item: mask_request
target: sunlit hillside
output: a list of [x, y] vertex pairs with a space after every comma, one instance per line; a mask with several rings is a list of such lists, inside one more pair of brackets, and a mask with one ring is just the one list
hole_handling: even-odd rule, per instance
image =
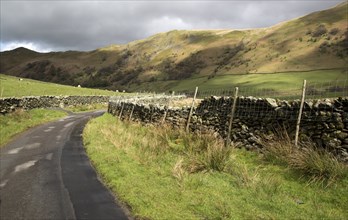
[[[335, 7], [327, 10], [317, 12], [267, 28], [244, 30], [175, 30], [165, 33], [160, 33], [145, 39], [137, 41], [124, 45], [113, 45], [88, 52], [81, 52], [73, 51], [50, 53], [37, 53], [23, 48], [1, 53], [1, 72], [5, 74], [71, 85], [81, 85], [85, 87], [91, 87], [115, 89], [137, 90], [143, 88], [160, 91], [176, 88], [185, 81], [204, 76], [208, 86], [216, 78], [224, 75], [302, 72], [317, 70], [334, 70], [341, 71], [347, 69], [348, 57], [348, 24], [347, 1]], [[318, 71], [324, 74], [326, 71]]]

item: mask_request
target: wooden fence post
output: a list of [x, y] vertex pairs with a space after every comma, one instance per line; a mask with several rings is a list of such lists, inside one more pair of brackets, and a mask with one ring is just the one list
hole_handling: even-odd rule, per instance
[[115, 103], [115, 109], [113, 114], [115, 117], [118, 112], [120, 99], [119, 97]]
[[151, 105], [149, 105], [150, 109], [150, 123], [152, 123], [154, 111], [154, 107]]
[[121, 119], [124, 107], [125, 103], [123, 102], [122, 101], [122, 105], [120, 113], [118, 117], [120, 118], [118, 119]]
[[198, 91], [198, 87], [196, 87], [192, 103], [188, 118], [186, 128], [186, 132], [189, 132], [189, 126], [192, 115], [193, 110], [196, 97]]
[[168, 106], [166, 106], [165, 109], [164, 116], [163, 116], [161, 124], [164, 124], [165, 122], [168, 110]]
[[228, 147], [231, 142], [231, 133], [233, 120], [235, 112], [236, 106], [238, 95], [239, 88], [237, 87], [236, 86], [234, 93], [234, 98], [231, 111], [231, 115], [229, 123], [227, 138], [225, 142], [225, 146]]
[[173, 90], [171, 96], [169, 99], [167, 106], [165, 106], [165, 110], [164, 115], [162, 120], [162, 124], [165, 123], [166, 117], [168, 113], [169, 105], [170, 107], [170, 102], [173, 97], [175, 92]]
[[295, 143], [296, 148], [298, 145], [298, 139], [300, 126], [301, 118], [303, 110], [305, 96], [306, 88], [306, 79], [305, 81], [304, 79], [303, 84], [302, 94], [300, 107], [297, 121], [296, 126]]
[[133, 104], [131, 112], [129, 117], [129, 121], [133, 120], [132, 119], [133, 112], [135, 107], [135, 104]]

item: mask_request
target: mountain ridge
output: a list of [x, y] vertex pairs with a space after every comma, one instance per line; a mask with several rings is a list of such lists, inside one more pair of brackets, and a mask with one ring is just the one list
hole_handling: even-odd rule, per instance
[[[208, 81], [215, 77], [232, 74], [255, 74], [285, 72], [295, 72], [326, 69], [347, 69], [348, 46], [347, 1], [332, 8], [316, 12], [266, 28], [235, 30], [174, 30], [167, 32], [159, 33], [144, 39], [134, 41], [124, 45], [112, 45], [87, 52], [75, 51], [40, 53], [20, 48], [10, 51], [1, 52], [1, 59], [0, 72], [5, 74], [42, 80], [51, 82], [89, 87], [135, 90], [142, 84], [146, 83], [150, 86], [158, 81], [179, 81], [197, 77], [206, 77]], [[163, 88], [155, 88], [159, 90], [170, 90], [170, 85]]]

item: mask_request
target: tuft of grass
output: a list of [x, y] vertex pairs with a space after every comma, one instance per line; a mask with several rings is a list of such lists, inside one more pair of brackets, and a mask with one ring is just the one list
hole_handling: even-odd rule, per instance
[[185, 178], [187, 178], [187, 172], [184, 166], [184, 160], [183, 158], [179, 158], [175, 164], [173, 168], [172, 173], [173, 177], [175, 177], [179, 185], [182, 186], [182, 184]]
[[296, 150], [294, 145], [290, 137], [289, 137], [287, 132], [282, 131], [277, 133], [276, 134], [276, 135], [272, 141], [268, 140], [265, 139], [261, 141], [262, 146], [264, 147], [263, 151], [265, 159], [271, 162], [276, 163], [283, 165], [288, 165], [288, 159], [290, 155], [292, 155], [295, 150]]
[[205, 135], [203, 136], [199, 136], [196, 142], [197, 146], [188, 146], [192, 149], [190, 153], [188, 153], [188, 158], [186, 162], [186, 167], [190, 173], [213, 170], [214, 171], [224, 171], [226, 167], [230, 161], [232, 152], [232, 148], [226, 148], [221, 140], [215, 138], [211, 135]]
[[233, 148], [226, 148], [223, 142], [220, 138], [216, 137], [212, 134], [194, 134], [188, 133], [182, 130], [178, 130], [172, 131], [170, 127], [167, 126], [163, 129], [162, 127], [158, 129], [156, 133], [160, 140], [160, 144], [158, 147], [172, 150], [183, 155], [184, 157], [183, 162], [182, 160], [183, 165], [188, 172], [192, 173], [212, 170], [217, 171], [224, 171], [231, 158]]
[[214, 136], [210, 136], [187, 134], [181, 130], [174, 130], [169, 127], [155, 127], [121, 121], [109, 114], [104, 115], [90, 121], [85, 128], [83, 136], [87, 153], [102, 179], [125, 205], [130, 207], [133, 217], [141, 219], [284, 219], [292, 218], [297, 219], [347, 219], [348, 189], [348, 178], [346, 177], [333, 186], [323, 187], [317, 184], [308, 185], [302, 178], [287, 167], [276, 163], [265, 163], [264, 159], [259, 154], [241, 149], [231, 149], [230, 155], [224, 162], [224, 168], [219, 171], [208, 166], [191, 173], [187, 166], [194, 156], [202, 160], [210, 154], [207, 150], [213, 146], [220, 146], [215, 143]]
[[255, 188], [257, 186], [260, 181], [260, 173], [257, 171], [252, 172], [245, 164], [240, 164], [235, 167], [232, 167], [232, 169], [230, 169], [230, 173], [235, 177], [235, 182], [238, 186], [243, 187]]
[[264, 149], [264, 156], [266, 160], [288, 166], [292, 169], [301, 173], [305, 177], [309, 179], [309, 183], [316, 183], [323, 184], [327, 186], [343, 179], [348, 176], [348, 166], [339, 161], [337, 157], [336, 157], [325, 149], [318, 149], [312, 142], [308, 141], [300, 142], [298, 147], [295, 146], [286, 132], [281, 132], [275, 139], [274, 141], [268, 141], [263, 143]]
[[310, 182], [315, 182], [327, 185], [331, 184], [342, 179], [348, 175], [348, 167], [344, 164], [338, 161], [336, 157], [329, 152], [323, 149], [317, 149], [311, 143], [307, 143], [305, 147], [296, 150], [295, 153], [289, 156], [289, 164], [292, 168], [297, 170], [309, 177]]
[[9, 142], [12, 137], [17, 134], [22, 132], [31, 127], [60, 118], [66, 116], [66, 113], [62, 112], [62, 111], [42, 109], [34, 109], [28, 111], [20, 110], [16, 110], [15, 112], [5, 115], [0, 115], [0, 127], [1, 125], [0, 134], [0, 146], [2, 146], [8, 142]]

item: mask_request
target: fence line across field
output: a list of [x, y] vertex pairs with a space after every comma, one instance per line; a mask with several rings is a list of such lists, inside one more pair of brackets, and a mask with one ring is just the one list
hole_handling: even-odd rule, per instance
[[[268, 112], [267, 118], [293, 120], [296, 125], [295, 143], [297, 146], [301, 120], [308, 121], [321, 121], [320, 117], [323, 111], [329, 115], [334, 113], [335, 106], [324, 101], [327, 99], [341, 97], [348, 97], [348, 79], [338, 81], [327, 83], [317, 83], [313, 84], [309, 82], [304, 84], [301, 89], [301, 86], [284, 91], [276, 91], [269, 89], [246, 89], [240, 88], [238, 96], [233, 99], [235, 101], [240, 100], [244, 97], [248, 97], [252, 96], [257, 97], [270, 98], [271, 102], [273, 98], [277, 99], [277, 105], [280, 101], [283, 105], [287, 105], [291, 102], [297, 104], [297, 105], [291, 107], [291, 110], [282, 112], [282, 115], [277, 114], [277, 111], [271, 111], [273, 106], [263, 106], [250, 103], [246, 104], [241, 102], [236, 102], [236, 106], [237, 116], [241, 118], [246, 117], [254, 117], [262, 115], [263, 112]], [[198, 99], [199, 108], [204, 109], [211, 106], [211, 103], [207, 104], [200, 102], [205, 98], [213, 96], [217, 96], [222, 97], [227, 96], [231, 97], [236, 88], [232, 88], [228, 90], [207, 90], [199, 91], [196, 95]], [[212, 108], [228, 108], [228, 106], [223, 106], [223, 102], [215, 102]], [[178, 91], [179, 94], [184, 94], [189, 98], [193, 96], [193, 91], [184, 91], [182, 92]], [[230, 128], [228, 134], [228, 141], [230, 134]], [[304, 113], [307, 117], [301, 117]], [[232, 116], [229, 117], [233, 120]]]
[[[168, 95], [151, 93], [143, 95], [139, 95], [140, 98], [124, 97], [120, 96], [113, 99], [117, 109], [119, 118], [132, 120], [134, 115], [135, 109], [138, 104], [149, 104], [149, 109], [145, 114], [150, 116], [149, 122], [159, 122], [159, 124], [163, 124], [170, 113], [170, 109], [177, 107], [183, 107], [183, 115], [186, 117], [185, 130], [189, 132], [191, 124], [196, 122], [190, 122], [193, 115], [203, 117], [208, 112], [216, 112], [213, 114], [225, 114], [223, 115], [216, 115], [219, 119], [227, 117], [227, 121], [221, 121], [221, 127], [226, 130], [225, 143], [228, 146], [231, 142], [231, 131], [233, 126], [234, 120], [245, 119], [262, 118], [267, 120], [286, 121], [293, 124], [296, 130], [295, 135], [295, 146], [298, 142], [301, 128], [301, 121], [317, 122], [322, 122], [322, 114], [327, 114], [327, 121], [335, 120], [334, 115], [338, 111], [335, 107], [335, 103], [325, 100], [327, 99], [341, 97], [348, 97], [348, 87], [347, 80], [343, 80], [329, 83], [312, 83], [304, 80], [303, 85], [298, 85], [286, 90], [260, 89], [254, 89], [239, 87], [232, 87], [231, 89], [201, 90], [197, 87], [191, 91], [171, 91]], [[161, 116], [155, 115], [154, 108], [162, 104], [163, 111]], [[197, 126], [204, 126], [204, 117], [201, 122]], [[133, 105], [125, 105], [132, 99]], [[182, 99], [177, 99], [178, 95], [182, 95]], [[161, 97], [163, 102], [157, 102]], [[335, 98], [335, 102], [340, 100]]]
[[[332, 82], [313, 83], [307, 80], [306, 100], [311, 99], [333, 98], [338, 97], [348, 97], [348, 79], [341, 79], [343, 80], [330, 81]], [[238, 86], [240, 96], [246, 97], [251, 96], [262, 98], [273, 98], [285, 100], [289, 100], [300, 99], [302, 91], [302, 83], [298, 83], [289, 88], [283, 88], [276, 89], [268, 88], [252, 88], [248, 87]], [[197, 94], [197, 98], [200, 99], [209, 96], [230, 96], [233, 94], [235, 87], [232, 87], [228, 89], [208, 89], [200, 88]], [[188, 97], [193, 97], [194, 93], [194, 88], [190, 90], [175, 91], [176, 94], [184, 94]]]

